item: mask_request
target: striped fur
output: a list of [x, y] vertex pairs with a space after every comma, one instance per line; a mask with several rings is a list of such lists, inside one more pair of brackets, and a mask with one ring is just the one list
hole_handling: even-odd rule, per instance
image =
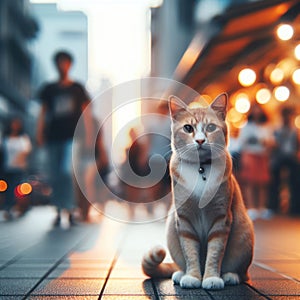
[[156, 247], [152, 249], [147, 253], [144, 256], [142, 262], [142, 268], [145, 274], [151, 277], [158, 278], [170, 278], [174, 272], [178, 270], [178, 269], [174, 263], [162, 263], [166, 255], [166, 251], [160, 246], [156, 246]]
[[[146, 275], [153, 277], [172, 277], [174, 284], [178, 284], [183, 288], [221, 289], [226, 285], [234, 285], [249, 279], [248, 269], [252, 261], [254, 237], [252, 221], [248, 218], [239, 187], [232, 173], [232, 164], [230, 156], [227, 151], [227, 127], [225, 120], [227, 105], [227, 94], [222, 94], [208, 107], [204, 108], [190, 109], [177, 99], [170, 99], [170, 110], [172, 118], [172, 144], [173, 152], [170, 164], [170, 170], [172, 181], [173, 207], [167, 223], [167, 236], [168, 248], [175, 264], [168, 264], [162, 263], [165, 256], [165, 250], [161, 247], [154, 248], [145, 255], [141, 265]], [[199, 173], [199, 161], [207, 161], [207, 152], [198, 149], [196, 139], [201, 139], [205, 148], [206, 144], [217, 149], [216, 153], [211, 153], [211, 158], [214, 164], [205, 165], [205, 170], [212, 179], [204, 181]], [[183, 129], [186, 123], [194, 127], [192, 132]], [[222, 164], [226, 167], [221, 169]], [[208, 128], [208, 124], [213, 124]]]

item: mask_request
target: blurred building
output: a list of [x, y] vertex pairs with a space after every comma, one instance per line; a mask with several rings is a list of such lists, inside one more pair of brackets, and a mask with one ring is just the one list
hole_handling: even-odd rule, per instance
[[29, 48], [29, 43], [36, 35], [38, 31], [38, 26], [35, 20], [30, 14], [29, 8], [29, 4], [27, 0], [0, 0], [0, 66], [0, 121], [1, 125], [7, 116], [13, 112], [25, 112], [28, 100], [31, 95], [31, 75], [32, 57]]
[[151, 75], [153, 76], [171, 78], [175, 70], [177, 65], [192, 39], [194, 34], [195, 25], [194, 20], [194, 11], [197, 0], [164, 0], [162, 6], [151, 9], [151, 28], [152, 38], [151, 42], [152, 46], [151, 59]]
[[66, 50], [73, 54], [74, 59], [74, 63], [71, 70], [71, 76], [84, 84], [86, 83], [88, 75], [88, 22], [87, 17], [82, 11], [66, 11], [60, 10], [57, 4], [51, 3], [49, 4], [31, 4], [32, 11], [40, 26], [40, 33], [38, 37], [32, 45], [32, 50], [34, 57], [33, 83], [33, 88], [35, 92], [47, 81], [56, 80], [58, 76], [53, 63], [53, 56], [57, 50]]

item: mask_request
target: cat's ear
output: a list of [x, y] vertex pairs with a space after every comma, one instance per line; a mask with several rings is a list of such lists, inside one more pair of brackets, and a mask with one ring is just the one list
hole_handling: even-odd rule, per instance
[[225, 120], [227, 111], [228, 96], [227, 93], [222, 93], [214, 99], [214, 101], [210, 104], [210, 108], [216, 112], [217, 116], [221, 118], [223, 120]]
[[169, 98], [168, 105], [169, 103], [169, 109], [171, 117], [173, 118], [181, 111], [187, 111], [188, 109], [187, 105], [180, 99], [177, 97], [173, 95], [172, 94]]

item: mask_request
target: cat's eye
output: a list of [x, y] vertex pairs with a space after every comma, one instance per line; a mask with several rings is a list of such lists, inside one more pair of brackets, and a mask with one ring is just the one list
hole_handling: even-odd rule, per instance
[[194, 131], [194, 129], [191, 125], [187, 124], [183, 126], [183, 130], [187, 133], [193, 133]]
[[217, 128], [217, 126], [215, 124], [211, 123], [207, 125], [206, 130], [208, 132], [212, 132], [216, 130]]

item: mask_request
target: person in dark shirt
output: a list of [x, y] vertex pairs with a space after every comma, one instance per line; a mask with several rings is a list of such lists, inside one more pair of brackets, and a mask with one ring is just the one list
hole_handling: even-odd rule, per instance
[[[50, 181], [53, 189], [53, 201], [57, 208], [57, 217], [55, 221], [56, 226], [60, 225], [61, 219], [60, 213], [62, 209], [68, 210], [70, 225], [74, 224], [72, 212], [75, 205], [73, 183], [72, 156], [72, 145], [74, 132], [78, 121], [84, 109], [88, 109], [88, 105], [90, 100], [88, 95], [84, 88], [81, 84], [74, 81], [69, 77], [69, 71], [72, 65], [73, 59], [70, 53], [61, 51], [54, 55], [54, 62], [60, 77], [57, 82], [46, 84], [40, 91], [39, 98], [41, 99], [42, 107], [37, 130], [37, 143], [41, 146], [46, 144], [49, 156], [48, 160]], [[84, 115], [85, 133], [83, 137], [87, 149], [91, 149], [92, 145], [92, 121], [91, 114], [88, 110]]]
[[292, 121], [293, 117], [293, 109], [290, 107], [284, 107], [281, 112], [282, 125], [274, 131], [275, 146], [274, 145], [271, 157], [271, 179], [270, 190], [269, 205], [271, 210], [276, 213], [281, 212], [280, 201], [281, 190], [284, 186], [288, 187], [290, 204], [290, 213], [298, 215], [300, 214], [299, 188], [299, 183], [298, 174], [299, 170], [298, 161], [298, 157], [297, 159], [299, 145], [297, 129], [293, 125]]

